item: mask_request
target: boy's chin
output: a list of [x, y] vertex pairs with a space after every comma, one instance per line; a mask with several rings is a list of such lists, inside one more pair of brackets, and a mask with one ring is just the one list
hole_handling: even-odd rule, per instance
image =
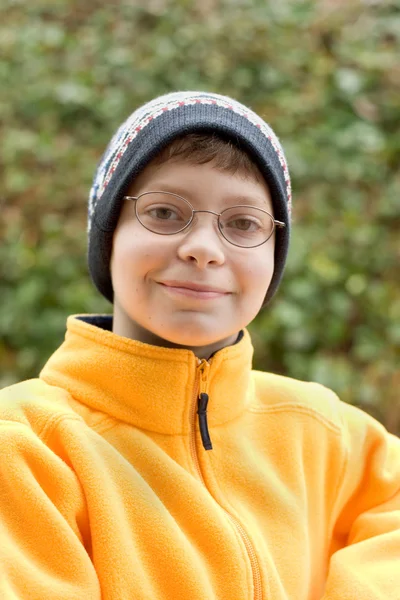
[[235, 341], [240, 328], [229, 327], [227, 322], [224, 327], [214, 319], [204, 318], [196, 318], [197, 315], [178, 319], [174, 318], [168, 319], [169, 315], [165, 314], [158, 319], [154, 318], [148, 322], [144, 321], [134, 320], [132, 315], [119, 311], [114, 311], [113, 328], [114, 333], [142, 342], [152, 345], [173, 348], [189, 349], [199, 356], [203, 348], [205, 354], [209, 349], [211, 353]]

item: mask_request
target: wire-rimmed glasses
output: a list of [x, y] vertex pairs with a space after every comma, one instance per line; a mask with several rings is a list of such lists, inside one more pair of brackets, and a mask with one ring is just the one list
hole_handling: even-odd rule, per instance
[[266, 210], [248, 205], [238, 205], [227, 208], [220, 213], [208, 210], [194, 210], [191, 204], [183, 197], [170, 192], [158, 191], [149, 191], [136, 196], [124, 196], [125, 200], [135, 201], [135, 214], [141, 225], [151, 232], [162, 235], [172, 235], [182, 232], [191, 224], [196, 213], [206, 212], [218, 217], [218, 227], [221, 234], [227, 241], [236, 246], [250, 248], [259, 246], [267, 242], [274, 232], [275, 228], [282, 228], [286, 226], [283, 222], [277, 220]]

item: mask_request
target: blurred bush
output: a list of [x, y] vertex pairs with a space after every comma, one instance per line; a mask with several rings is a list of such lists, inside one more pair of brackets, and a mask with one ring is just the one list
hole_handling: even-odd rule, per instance
[[400, 2], [369, 1], [207, 0], [200, 2], [151, 0], [141, 4], [127, 0], [79, 2], [75, 0], [36, 1], [4, 0], [0, 10], [0, 99], [1, 129], [0, 166], [2, 173], [0, 224], [0, 387], [35, 375], [63, 338], [67, 314], [112, 311], [90, 283], [86, 266], [86, 200], [96, 164], [116, 127], [137, 106], [157, 95], [177, 89], [203, 89], [231, 95], [259, 112], [276, 130], [284, 146], [291, 169], [294, 193], [294, 229], [285, 279], [274, 302], [250, 327], [256, 348], [255, 367], [327, 384], [344, 400], [366, 409], [394, 432], [400, 433], [400, 296], [399, 292], [400, 220], [399, 124], [400, 110]]

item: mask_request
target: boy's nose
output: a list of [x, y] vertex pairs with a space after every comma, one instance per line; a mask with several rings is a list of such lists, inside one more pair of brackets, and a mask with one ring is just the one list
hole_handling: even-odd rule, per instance
[[182, 238], [179, 244], [178, 250], [178, 254], [181, 259], [187, 261], [196, 261], [198, 268], [205, 268], [208, 264], [222, 265], [225, 261], [224, 243], [218, 228], [216, 217], [209, 215], [202, 215], [201, 219], [196, 215], [187, 230], [182, 232]]

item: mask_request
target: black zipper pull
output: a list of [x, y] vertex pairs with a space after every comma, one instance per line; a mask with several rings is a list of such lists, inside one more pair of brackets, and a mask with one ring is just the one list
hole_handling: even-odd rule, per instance
[[207, 416], [207, 406], [209, 398], [208, 394], [203, 392], [199, 394], [198, 408], [197, 413], [199, 416], [199, 424], [203, 445], [206, 450], [212, 450], [212, 445], [208, 429]]

